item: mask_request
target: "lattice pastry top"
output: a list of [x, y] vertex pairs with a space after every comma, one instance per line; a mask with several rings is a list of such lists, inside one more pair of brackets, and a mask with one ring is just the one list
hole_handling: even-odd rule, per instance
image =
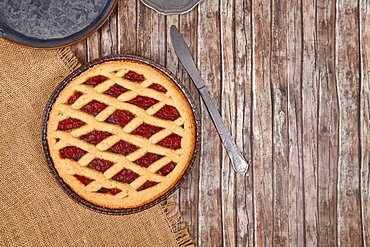
[[121, 61], [109, 61], [95, 66], [73, 79], [60, 93], [52, 107], [47, 125], [47, 140], [52, 160], [59, 175], [79, 196], [96, 205], [114, 209], [134, 208], [149, 203], [172, 188], [185, 172], [193, 156], [195, 145], [195, 126], [194, 117], [190, 106], [184, 95], [171, 79], [153, 67], [137, 61], [125, 60]]

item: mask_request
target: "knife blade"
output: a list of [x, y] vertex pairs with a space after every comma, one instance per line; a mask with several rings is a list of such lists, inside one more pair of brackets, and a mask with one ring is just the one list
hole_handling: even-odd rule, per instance
[[188, 47], [185, 42], [182, 36], [175, 26], [173, 24], [170, 29], [170, 33], [172, 44], [174, 48], [175, 52], [185, 69], [188, 73], [198, 90], [213, 121], [218, 132], [222, 142], [230, 158], [234, 171], [241, 174], [245, 174], [248, 170], [249, 165], [237, 147], [231, 136], [220, 115], [215, 106], [200, 74], [200, 72], [196, 66]]

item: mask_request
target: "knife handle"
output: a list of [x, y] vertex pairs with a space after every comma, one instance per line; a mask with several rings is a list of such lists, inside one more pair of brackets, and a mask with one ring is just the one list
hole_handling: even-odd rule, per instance
[[213, 102], [207, 89], [204, 87], [199, 89], [199, 91], [202, 97], [207, 109], [208, 110], [222, 141], [227, 151], [234, 169], [236, 173], [245, 174], [247, 171], [249, 166], [247, 161], [246, 161], [236, 145], [229, 132], [222, 119]]

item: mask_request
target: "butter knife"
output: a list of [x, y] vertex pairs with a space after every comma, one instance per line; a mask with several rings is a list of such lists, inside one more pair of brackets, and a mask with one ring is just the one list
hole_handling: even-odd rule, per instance
[[246, 161], [241, 153], [238, 149], [229, 132], [222, 119], [213, 102], [201, 76], [199, 70], [198, 70], [187, 46], [182, 36], [173, 24], [170, 29], [170, 33], [172, 44], [174, 48], [175, 52], [186, 71], [187, 71], [198, 90], [214, 123], [223, 144], [229, 155], [234, 171], [241, 174], [245, 174], [247, 171], [249, 166], [247, 161]]

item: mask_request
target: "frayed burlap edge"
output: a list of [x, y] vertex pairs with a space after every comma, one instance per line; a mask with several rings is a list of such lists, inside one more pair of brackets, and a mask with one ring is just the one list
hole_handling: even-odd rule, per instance
[[178, 244], [178, 246], [183, 247], [188, 247], [195, 246], [190, 234], [188, 228], [183, 221], [182, 218], [181, 214], [177, 211], [177, 207], [176, 203], [172, 202], [166, 202], [168, 201], [161, 203], [161, 206], [166, 217], [166, 219], [170, 227], [172, 233], [174, 233], [176, 237], [176, 240]]
[[81, 66], [80, 62], [78, 60], [73, 53], [69, 47], [64, 48], [60, 49], [58, 51], [59, 56], [71, 72]]

